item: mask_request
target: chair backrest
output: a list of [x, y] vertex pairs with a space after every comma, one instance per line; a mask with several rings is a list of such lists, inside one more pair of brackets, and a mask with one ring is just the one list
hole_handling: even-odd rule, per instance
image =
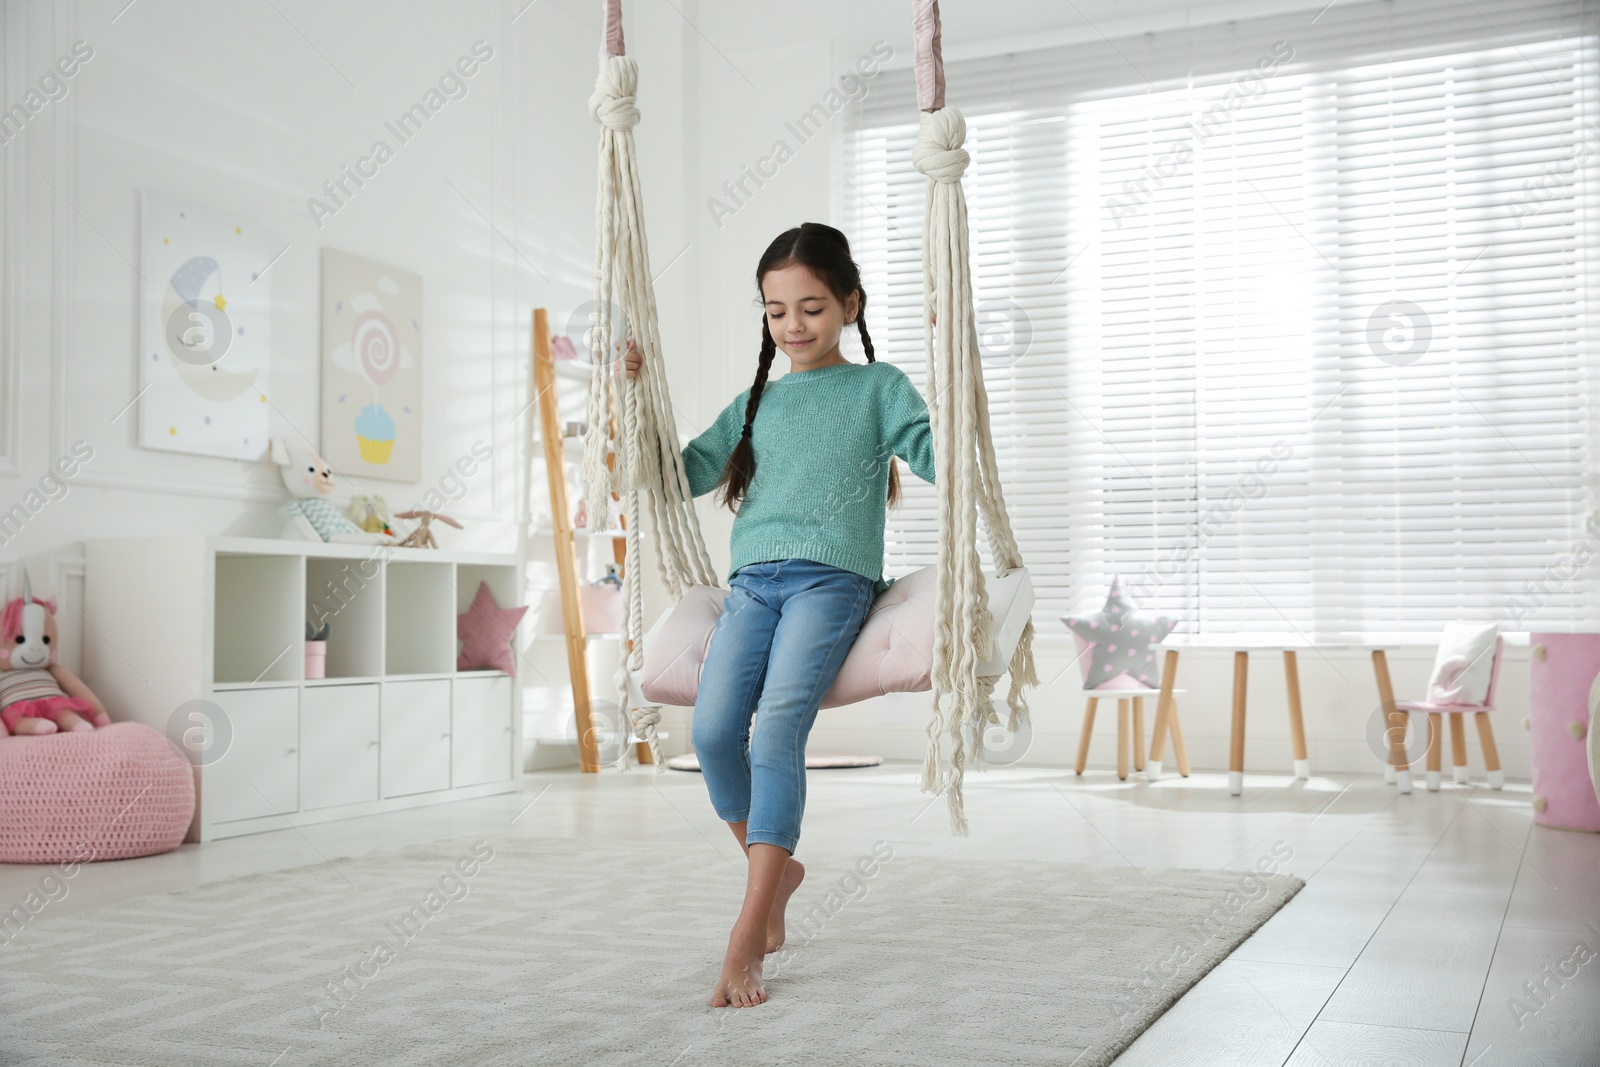
[[1503, 635], [1497, 635], [1493, 656], [1490, 678], [1486, 692], [1485, 707], [1493, 707], [1495, 703], [1495, 695], [1502, 658], [1503, 644]]
[[1482, 701], [1472, 700], [1439, 701], [1434, 695], [1435, 687], [1447, 688], [1441, 678], [1448, 679], [1453, 686], [1463, 689], [1466, 676], [1470, 671], [1482, 678], [1480, 665], [1483, 651], [1477, 652], [1468, 664], [1460, 666], [1467, 651], [1462, 647], [1462, 640], [1469, 639], [1475, 643], [1487, 627], [1453, 623], [1447, 627], [1441, 639], [1424, 701], [1442, 706], [1465, 708], [1476, 707], [1491, 708], [1494, 703], [1503, 650], [1503, 635], [1496, 631], [1487, 682], [1484, 686]]

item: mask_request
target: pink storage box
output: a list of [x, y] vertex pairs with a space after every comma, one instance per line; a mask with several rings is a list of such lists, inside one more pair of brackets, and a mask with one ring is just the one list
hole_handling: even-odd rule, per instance
[[1600, 634], [1530, 634], [1530, 702], [1531, 766], [1536, 824], [1557, 828], [1600, 832], [1600, 806], [1589, 762], [1592, 695], [1600, 673]]
[[[620, 589], [608, 583], [601, 586], [579, 585], [582, 618], [588, 633], [608, 634], [621, 632], [623, 602]], [[560, 590], [547, 590], [539, 600], [536, 624], [538, 634], [546, 636], [560, 636], [565, 634], [562, 598]]]
[[582, 613], [585, 628], [588, 633], [617, 633], [621, 631], [623, 602], [620, 589], [609, 583], [601, 586], [585, 585], [580, 587]]

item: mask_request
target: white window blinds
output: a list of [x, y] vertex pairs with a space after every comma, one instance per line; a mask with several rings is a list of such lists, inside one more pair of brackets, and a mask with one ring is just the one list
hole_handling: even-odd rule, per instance
[[[1548, 0], [1396, 0], [947, 64], [947, 101], [967, 116], [972, 163], [965, 178], [992, 425], [1013, 524], [1036, 582], [1040, 626], [1100, 595], [1114, 573], [1142, 606], [1178, 615], [1184, 632], [1431, 632], [1450, 619], [1494, 619], [1511, 629], [1558, 629], [1600, 624], [1591, 555], [1600, 555], [1600, 537], [1589, 531], [1595, 355], [1588, 323], [1597, 294], [1593, 233], [1600, 141], [1596, 104], [1597, 18], [1591, 4]], [[925, 388], [920, 316], [923, 180], [910, 163], [917, 117], [910, 71], [892, 71], [857, 109], [846, 141], [843, 225], [863, 266], [874, 344]], [[934, 490], [909, 478], [906, 504], [890, 514], [888, 574], [935, 560]]]

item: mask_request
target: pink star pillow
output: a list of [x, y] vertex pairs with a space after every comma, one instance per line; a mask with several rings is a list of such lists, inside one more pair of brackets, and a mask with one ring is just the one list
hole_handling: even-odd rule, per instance
[[481, 581], [469, 611], [457, 618], [457, 636], [465, 642], [457, 661], [457, 670], [488, 668], [515, 674], [513, 653], [511, 642], [519, 621], [528, 609], [527, 605], [506, 609], [500, 608], [485, 583]]

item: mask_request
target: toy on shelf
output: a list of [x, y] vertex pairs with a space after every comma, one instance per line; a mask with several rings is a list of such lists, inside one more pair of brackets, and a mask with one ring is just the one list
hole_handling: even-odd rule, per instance
[[362, 494], [354, 497], [346, 514], [360, 529], [369, 533], [381, 533], [392, 537], [396, 534], [389, 522], [390, 514], [387, 503], [382, 496]]
[[40, 735], [66, 731], [87, 731], [110, 725], [111, 719], [91, 689], [57, 660], [58, 634], [55, 618], [56, 598], [39, 599], [32, 595], [30, 577], [24, 567], [21, 597], [7, 600], [0, 621], [0, 714], [5, 733], [20, 735]]
[[420, 525], [399, 542], [399, 547], [406, 547], [438, 549], [439, 546], [430, 527], [430, 523], [436, 520], [458, 529], [464, 528], [459, 522], [443, 514], [419, 509], [396, 513], [396, 518], [420, 521]]
[[528, 609], [527, 605], [501, 609], [487, 584], [480, 581], [474, 600], [467, 611], [457, 617], [457, 635], [463, 642], [456, 666], [456, 670], [494, 669], [515, 675], [514, 653], [512, 643], [517, 626]]
[[324, 621], [320, 627], [308, 619], [306, 623], [305, 654], [305, 679], [321, 679], [326, 677], [325, 673], [327, 640], [331, 631], [331, 622]]
[[335, 508], [330, 500], [335, 488], [331, 467], [318, 455], [309, 449], [289, 449], [281, 438], [273, 438], [270, 443], [269, 457], [279, 467], [282, 479], [292, 498], [287, 505], [288, 521], [281, 536], [285, 539], [335, 543], [394, 543], [393, 535], [386, 533], [372, 533], [362, 529]]
[[578, 355], [573, 341], [566, 335], [557, 334], [551, 338], [551, 359], [557, 361], [578, 361]]

